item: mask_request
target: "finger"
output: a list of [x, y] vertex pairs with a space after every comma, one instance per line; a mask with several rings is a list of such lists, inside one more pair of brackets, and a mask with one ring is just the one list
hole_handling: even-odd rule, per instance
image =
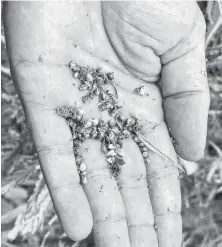
[[[159, 247], [165, 246], [163, 247], [181, 246], [182, 232], [181, 218], [180, 214], [181, 208], [181, 202], [180, 185], [178, 175], [178, 169], [174, 166], [173, 166], [156, 154], [150, 151], [149, 156], [150, 161], [147, 165], [147, 179], [150, 186], [150, 195], [154, 217], [155, 217], [155, 228], [157, 232]], [[170, 158], [176, 162], [176, 155], [171, 141], [168, 132], [166, 125], [164, 123], [159, 125], [151, 132], [145, 134], [145, 137], [156, 147]]]
[[66, 233], [72, 240], [77, 241], [86, 238], [89, 234], [92, 228], [92, 217], [90, 208], [85, 194], [80, 184], [78, 172], [76, 168], [71, 139], [71, 132], [63, 119], [56, 115], [55, 111], [50, 111], [52, 110], [45, 111], [40, 108], [39, 109], [35, 108], [35, 114], [29, 116], [29, 121], [32, 127], [32, 132], [43, 173], [53, 201], [55, 209], [58, 215]]
[[207, 120], [209, 105], [209, 95], [206, 75], [205, 60], [205, 49], [204, 44], [205, 24], [202, 15], [199, 10], [195, 19], [197, 22], [194, 26], [190, 37], [186, 40], [180, 43], [170, 51], [162, 56], [162, 63], [164, 64], [161, 75], [162, 79], [161, 84], [162, 92], [164, 100], [164, 108], [167, 125], [170, 130], [172, 135], [175, 139], [175, 148], [178, 154], [183, 158], [187, 160], [194, 161], [202, 158], [204, 151], [206, 139], [207, 125]]
[[131, 247], [142, 247], [148, 246], [157, 247], [158, 245], [156, 233], [154, 227], [154, 220], [151, 202], [150, 201], [148, 186], [146, 177], [147, 177], [145, 164], [140, 151], [136, 144], [133, 140], [124, 140], [123, 147], [124, 152], [125, 150], [125, 157], [126, 165], [121, 166], [122, 170], [119, 177], [118, 183], [125, 207], [127, 219], [129, 235], [130, 239]]
[[107, 162], [104, 155], [100, 152], [101, 144], [99, 141], [92, 140], [88, 140], [83, 143], [82, 148], [83, 155], [85, 162], [87, 166], [87, 175], [88, 181], [84, 188], [86, 194], [90, 204], [92, 212], [94, 225], [93, 228], [93, 232], [95, 244], [98, 247], [120, 246], [126, 247], [130, 247], [126, 217], [124, 206], [120, 193], [118, 190], [117, 184], [115, 179], [111, 177], [109, 169], [107, 167]]
[[[4, 20], [7, 39], [7, 45], [14, 78], [16, 82], [23, 102], [25, 102], [25, 109], [31, 125], [33, 136], [45, 178], [48, 186], [57, 212], [66, 232], [71, 239], [76, 240], [84, 238], [89, 234], [92, 227], [92, 218], [90, 208], [85, 195], [82, 189], [79, 185], [79, 177], [76, 168], [72, 148], [72, 143], [68, 141], [71, 137], [71, 134], [63, 119], [60, 119], [55, 113], [55, 108], [60, 104], [73, 102], [74, 101], [71, 97], [67, 97], [67, 89], [72, 94], [71, 85], [61, 82], [70, 80], [64, 75], [67, 73], [64, 61], [68, 58], [62, 56], [62, 47], [71, 42], [66, 42], [65, 35], [60, 32], [55, 26], [64, 23], [64, 19], [56, 18], [52, 17], [53, 21], [49, 21], [50, 14], [55, 14], [47, 3], [26, 3], [22, 2], [12, 3], [4, 3], [5, 13]], [[44, 52], [51, 54], [55, 61], [62, 57], [62, 66], [58, 62], [49, 67], [42, 65], [39, 56]], [[67, 6], [61, 4], [60, 7], [67, 10]], [[54, 27], [51, 23], [55, 23]], [[52, 49], [51, 53], [48, 51]]]

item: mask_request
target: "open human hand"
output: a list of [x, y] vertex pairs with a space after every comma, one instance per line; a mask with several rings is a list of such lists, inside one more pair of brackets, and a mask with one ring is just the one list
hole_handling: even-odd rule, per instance
[[[135, 18], [125, 19], [130, 14], [137, 17], [145, 16], [137, 11], [146, 10], [143, 5], [130, 3], [105, 3], [95, 2], [55, 2], [51, 3], [43, 2], [13, 2], [5, 4], [4, 20], [6, 32], [7, 45], [13, 76], [27, 116], [32, 128], [32, 132], [42, 169], [57, 213], [66, 232], [71, 239], [78, 240], [87, 237], [93, 227], [93, 233], [96, 246], [166, 246], [180, 246], [182, 234], [180, 211], [181, 205], [178, 169], [155, 153], [150, 151], [150, 163], [146, 166], [136, 144], [131, 140], [125, 140], [123, 146], [126, 156], [127, 165], [123, 166], [118, 183], [108, 175], [107, 163], [101, 151], [99, 141], [87, 140], [81, 148], [87, 167], [88, 183], [82, 187], [79, 183], [79, 175], [75, 165], [70, 131], [64, 120], [57, 115], [55, 109], [62, 106], [72, 106], [76, 103], [82, 106], [88, 118], [92, 117], [108, 120], [109, 116], [98, 110], [96, 98], [89, 104], [81, 104], [82, 93], [78, 91], [78, 81], [74, 79], [67, 66], [71, 60], [82, 66], [101, 67], [106, 71], [113, 71], [120, 101], [123, 106], [124, 114], [133, 114], [149, 123], [144, 134], [149, 141], [171, 159], [176, 161], [176, 154], [168, 131], [168, 127], [176, 141], [175, 149], [184, 158], [193, 160], [201, 157], [204, 147], [206, 131], [206, 118], [208, 106], [208, 93], [204, 73], [200, 73], [204, 68], [203, 29], [195, 30], [205, 24], [195, 25], [195, 21], [203, 17], [193, 14], [198, 7], [193, 4], [189, 8], [182, 5], [171, 9], [177, 10], [176, 15], [183, 15], [186, 22], [190, 14], [189, 26], [184, 32], [180, 31], [182, 20], [167, 18], [168, 7], [159, 3], [148, 8], [148, 16], [152, 16], [153, 20], [137, 19], [142, 25], [132, 30], [128, 28], [126, 23], [133, 27]], [[144, 97], [134, 94], [133, 90], [142, 84], [146, 83], [149, 95]], [[139, 28], [146, 27], [152, 22], [152, 29], [150, 33]], [[133, 40], [123, 37], [129, 31]], [[161, 74], [161, 92], [157, 83]], [[157, 11], [160, 6], [162, 15], [152, 11]], [[164, 17], [161, 24], [155, 20]], [[164, 99], [164, 112], [162, 106], [162, 95]], [[165, 115], [168, 126], [163, 122]], [[116, 13], [120, 20], [116, 22]], [[155, 44], [155, 39], [161, 40]]]

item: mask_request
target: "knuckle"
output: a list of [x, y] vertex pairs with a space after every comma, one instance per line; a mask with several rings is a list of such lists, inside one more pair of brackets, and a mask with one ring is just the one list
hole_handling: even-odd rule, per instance
[[153, 227], [154, 226], [154, 222], [142, 222], [144, 223], [136, 224], [128, 224], [128, 227], [130, 228], [134, 228], [149, 227]]
[[72, 146], [71, 146], [69, 142], [69, 144], [65, 143], [60, 143], [62, 144], [43, 145], [37, 145], [36, 148], [37, 153], [41, 156], [47, 156], [60, 155], [64, 155], [73, 154]]
[[181, 211], [180, 210], [178, 211], [169, 211], [168, 209], [168, 211], [160, 213], [154, 215], [155, 219], [158, 217], [166, 217], [175, 215], [175, 216], [179, 215], [177, 216], [181, 215]]
[[91, 180], [95, 178], [96, 179], [100, 177], [111, 178], [111, 174], [109, 169], [107, 168], [103, 168], [105, 169], [92, 170], [88, 170], [88, 175], [87, 173], [88, 180]]
[[100, 218], [96, 219], [95, 224], [102, 224], [112, 222], [125, 222], [127, 221], [126, 216], [119, 216], [117, 217], [111, 214], [108, 214], [106, 217], [102, 218]]
[[81, 189], [82, 191], [82, 187], [80, 183], [76, 181], [77, 182], [67, 183], [56, 185], [51, 186], [50, 189], [51, 192], [55, 192], [60, 191], [66, 189], [73, 189], [71, 190]]
[[179, 170], [174, 166], [166, 166], [168, 167], [160, 168], [157, 170], [149, 173], [147, 176], [148, 182], [151, 179], [157, 179], [165, 177], [178, 177], [179, 173]]
[[119, 190], [130, 189], [136, 189], [143, 188], [148, 186], [146, 176], [143, 176], [141, 175], [137, 177], [133, 177], [131, 178], [129, 177], [125, 178], [121, 178], [118, 182]]

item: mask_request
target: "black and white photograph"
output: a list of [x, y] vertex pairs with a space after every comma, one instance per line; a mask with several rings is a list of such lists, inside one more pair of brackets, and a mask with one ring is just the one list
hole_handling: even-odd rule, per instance
[[119, 1], [31, 0], [24, 1], [2, 0], [1, 5], [1, 247], [222, 247], [222, 1], [168, 0]]

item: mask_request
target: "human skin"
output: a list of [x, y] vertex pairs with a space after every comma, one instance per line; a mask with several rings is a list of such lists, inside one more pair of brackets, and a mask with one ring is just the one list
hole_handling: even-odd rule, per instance
[[[180, 189], [178, 177], [178, 169], [154, 153], [150, 152], [151, 163], [146, 166], [135, 143], [129, 140], [124, 141], [127, 165], [123, 167], [119, 181], [120, 190], [117, 190], [117, 182], [107, 175], [107, 164], [100, 150], [100, 142], [91, 140], [84, 142], [82, 151], [87, 165], [88, 183], [83, 187], [79, 185], [79, 178], [73, 154], [70, 131], [64, 120], [55, 114], [55, 108], [62, 106], [73, 106], [75, 102], [81, 104], [81, 95], [69, 70], [67, 64], [72, 60], [83, 66], [103, 67], [105, 71], [114, 71], [115, 79], [121, 84], [117, 88], [125, 114], [137, 114], [140, 118], [149, 122], [149, 128], [145, 133], [146, 138], [156, 147], [176, 162], [176, 152], [182, 157], [188, 160], [197, 160], [202, 157], [206, 138], [207, 113], [209, 105], [208, 87], [205, 72], [204, 43], [205, 24], [202, 16], [195, 2], [164, 3], [156, 2], [136, 3], [130, 2], [104, 2], [101, 7], [101, 2], [4, 2], [4, 18], [7, 46], [13, 78], [24, 107], [25, 112], [32, 129], [32, 133], [41, 166], [57, 213], [67, 235], [76, 241], [87, 237], [93, 226], [93, 233], [96, 246], [128, 246], [177, 247], [181, 245], [182, 231], [180, 211], [181, 207]], [[96, 117], [107, 120], [108, 116], [97, 109], [96, 100], [89, 104], [82, 105], [87, 117]], [[149, 97], [141, 97], [132, 93], [133, 89], [139, 86], [143, 82], [148, 87]], [[174, 148], [168, 130], [177, 141]], [[42, 53], [43, 61], [38, 61]], [[150, 186], [150, 194], [147, 185], [147, 181]]]

